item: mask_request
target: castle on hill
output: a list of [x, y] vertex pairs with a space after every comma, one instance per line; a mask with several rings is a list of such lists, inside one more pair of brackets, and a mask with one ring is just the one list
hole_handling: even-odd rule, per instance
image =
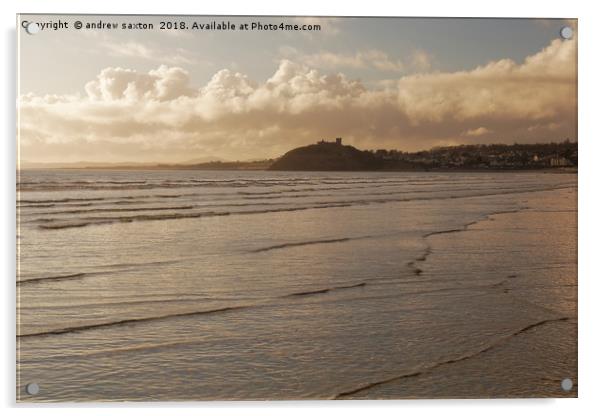
[[342, 145], [342, 138], [339, 137], [335, 139], [335, 142], [329, 142], [325, 140], [321, 140], [317, 142], [317, 144], [321, 144], [334, 143], [338, 145]]

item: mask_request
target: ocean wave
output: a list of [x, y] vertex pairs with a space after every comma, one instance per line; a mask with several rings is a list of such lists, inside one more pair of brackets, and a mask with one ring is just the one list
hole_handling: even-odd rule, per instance
[[73, 198], [51, 199], [34, 200], [28, 199], [22, 199], [17, 201], [18, 203], [23, 204], [44, 204], [53, 203], [53, 204], [69, 202], [92, 201], [100, 201], [106, 199], [99, 197], [95, 197], [93, 198]]
[[256, 249], [249, 251], [252, 253], [257, 253], [287, 248], [303, 246], [319, 244], [329, 244], [333, 243], [346, 242], [351, 240], [351, 238], [336, 238], [338, 239], [315, 240], [299, 242], [285, 243]]
[[21, 285], [48, 282], [70, 280], [77, 280], [89, 277], [109, 274], [119, 272], [130, 271], [140, 269], [146, 267], [154, 267], [164, 265], [169, 265], [177, 263], [180, 260], [163, 260], [159, 261], [137, 262], [125, 263], [118, 263], [94, 266], [94, 270], [89, 270], [73, 273], [68, 273], [60, 275], [22, 278], [17, 281], [17, 285]]
[[17, 285], [21, 285], [28, 284], [44, 282], [49, 281], [58, 281], [78, 279], [84, 278], [85, 276], [90, 275], [87, 273], [75, 273], [71, 274], [53, 276], [34, 278], [25, 279], [21, 280], [17, 280]]
[[[116, 223], [127, 223], [141, 221], [171, 220], [234, 215], [248, 215], [281, 212], [289, 212], [313, 209], [318, 209], [348, 207], [356, 205], [363, 205], [396, 202], [427, 201], [434, 200], [459, 199], [501, 195], [529, 193], [551, 190], [563, 189], [563, 187], [551, 186], [550, 187], [523, 189], [514, 191], [477, 192], [461, 195], [431, 196], [408, 198], [357, 199], [333, 201], [322, 201], [300, 206], [258, 210], [226, 211], [209, 211], [185, 213], [108, 217], [87, 217], [69, 220], [45, 219], [43, 224], [38, 225], [39, 228], [50, 230]], [[433, 232], [436, 234], [463, 231], [460, 229]], [[427, 234], [426, 237], [434, 234]]]
[[153, 316], [123, 319], [114, 321], [102, 322], [84, 325], [79, 325], [53, 329], [46, 331], [34, 332], [22, 334], [18, 334], [17, 337], [22, 338], [44, 336], [68, 334], [83, 331], [100, 329], [118, 326], [165, 320], [175, 318], [197, 316], [260, 307], [264, 307], [279, 306], [268, 302], [271, 300], [291, 298], [321, 294], [334, 291], [364, 287], [368, 284], [362, 281], [361, 283], [350, 285], [336, 286], [327, 288], [301, 292], [296, 292], [284, 295], [274, 298], [265, 299], [268, 303], [255, 303], [243, 305], [228, 306], [212, 309], [196, 311], [182, 312]]
[[562, 317], [543, 320], [530, 324], [519, 329], [510, 334], [500, 338], [487, 346], [474, 352], [454, 358], [436, 363], [432, 365], [411, 371], [385, 379], [368, 383], [353, 389], [341, 392], [335, 395], [332, 399], [342, 399], [367, 390], [392, 382], [404, 379], [418, 376], [442, 366], [468, 360], [482, 354], [487, 352], [506, 341], [512, 338], [528, 331], [532, 329], [548, 323], [555, 322], [568, 321], [569, 317]]
[[139, 208], [141, 207], [123, 208], [94, 208], [90, 209], [68, 210], [63, 210], [40, 212], [35, 212], [36, 215], [77, 214], [81, 214], [97, 212], [127, 212], [150, 211], [177, 210], [188, 210], [196, 208], [192, 205], [185, 206], [178, 206], [156, 207], [147, 207]]
[[293, 293], [285, 296], [287, 297], [291, 297], [306, 296], [326, 293], [338, 290], [357, 288], [366, 286], [367, 284], [366, 282], [362, 282], [357, 284], [345, 286], [335, 286], [335, 287], [316, 290], [300, 292]]
[[[413, 185], [426, 186], [439, 184], [468, 183], [491, 183], [491, 178], [480, 178], [476, 180], [468, 179], [464, 176], [451, 179], [445, 176], [430, 176], [424, 179], [412, 178], [401, 180], [389, 180], [382, 178], [368, 179], [364, 178], [326, 179], [316, 178], [312, 180], [301, 178], [232, 179], [210, 180], [206, 179], [200, 180], [195, 179], [175, 180], [151, 181], [105, 181], [101, 180], [85, 181], [49, 181], [23, 182], [17, 183], [17, 188], [21, 191], [56, 191], [79, 190], [135, 190], [191, 188], [207, 187], [214, 188], [218, 187], [225, 188], [241, 188], [253, 186], [262, 187], [272, 187], [276, 186], [295, 187], [307, 185], [350, 185], [355, 187], [366, 184], [370, 186]], [[505, 178], [494, 178], [496, 183], [513, 183]]]
[[469, 227], [478, 223], [484, 220], [493, 216], [498, 215], [517, 213], [527, 210], [529, 208], [523, 207], [517, 209], [494, 211], [486, 214], [482, 216], [482, 218], [464, 224], [460, 227], [451, 229], [434, 231], [424, 234], [422, 238], [427, 238], [431, 236], [437, 235], [454, 233], [468, 231]]
[[47, 331], [18, 334], [17, 337], [22, 338], [38, 336], [42, 336], [57, 335], [78, 332], [88, 330], [104, 328], [153, 321], [157, 321], [172, 318], [200, 315], [212, 314], [246, 308], [247, 306], [229, 306], [227, 307], [198, 311], [186, 312], [169, 314], [157, 316], [134, 318], [84, 325], [60, 328]]
[[[289, 199], [294, 200], [323, 197], [347, 198], [361, 195], [364, 199], [385, 196], [392, 197], [381, 199], [385, 201], [402, 200], [401, 196], [405, 195], [417, 200], [421, 197], [412, 197], [420, 194], [431, 193], [434, 197], [437, 194], [453, 192], [459, 193], [484, 191], [491, 188], [491, 184], [487, 184], [487, 188], [466, 187], [466, 183], [460, 186], [446, 187], [440, 183], [429, 183], [429, 185], [438, 185], [437, 189], [416, 189], [410, 184], [402, 190], [392, 189], [387, 191], [362, 193], [361, 188], [375, 189], [380, 187], [393, 185], [373, 183], [367, 186], [343, 187], [327, 187], [295, 188], [271, 190], [266, 192], [256, 191], [197, 192], [170, 194], [115, 195], [100, 197], [78, 198], [25, 199], [17, 201], [17, 207], [29, 209], [34, 208], [65, 208], [89, 206], [134, 205], [145, 205], [153, 203], [159, 203], [165, 199], [192, 198], [185, 202], [192, 202], [197, 198], [209, 199], [216, 204], [203, 204], [204, 207], [215, 206], [238, 206], [234, 202], [229, 204], [223, 204], [228, 201], [245, 200], [257, 201], [264, 200], [272, 200], [276, 203], [284, 203]], [[542, 190], [529, 184], [510, 188], [502, 186], [498, 183], [495, 188], [497, 193], [507, 190], [514, 192], [531, 189]], [[560, 184], [558, 189], [567, 184]], [[350, 200], [354, 203], [359, 200]]]
[[345, 207], [349, 204], [332, 204], [325, 206], [315, 206], [293, 207], [283, 208], [233, 212], [227, 211], [207, 211], [190, 213], [174, 214], [141, 215], [131, 216], [107, 217], [90, 217], [67, 220], [63, 220], [48, 218], [37, 219], [36, 221], [44, 223], [38, 225], [39, 228], [49, 230], [83, 227], [91, 225], [103, 225], [117, 223], [126, 223], [146, 221], [173, 220], [235, 215], [248, 215], [281, 212], [288, 212], [305, 210], [310, 209], [319, 209], [335, 207]]
[[[253, 303], [221, 307], [220, 308], [181, 312], [159, 315], [125, 319], [59, 328], [43, 331], [18, 334], [17, 337], [22, 338], [68, 334], [83, 331], [102, 329], [119, 326], [133, 324], [145, 323], [183, 317], [199, 316], [223, 312], [256, 308], [276, 307], [290, 305], [287, 303], [275, 303], [276, 300], [291, 300], [296, 298], [300, 299], [306, 297], [325, 294], [331, 292], [342, 291], [346, 291], [350, 289], [366, 287], [370, 283], [364, 282], [354, 284], [329, 287], [290, 293], [275, 297], [259, 299]], [[494, 287], [500, 283], [496, 283], [461, 287], [441, 288], [396, 293], [391, 295], [361, 296], [353, 299], [358, 301], [367, 300], [381, 300], [384, 298], [396, 298], [406, 296], [414, 296], [440, 292], [453, 291], [459, 291], [479, 289], [489, 289]], [[523, 328], [524, 331], [530, 329], [533, 325]], [[324, 301], [316, 301], [320, 303]]]
[[64, 220], [46, 219], [45, 223], [38, 225], [39, 228], [44, 229], [61, 229], [79, 227], [83, 227], [91, 225], [99, 225], [117, 223], [126, 223], [140, 221], [148, 221], [167, 220], [216, 216], [225, 216], [231, 214], [228, 212], [211, 212], [204, 212], [177, 214], [168, 214], [146, 215], [111, 217], [91, 217], [72, 220]]

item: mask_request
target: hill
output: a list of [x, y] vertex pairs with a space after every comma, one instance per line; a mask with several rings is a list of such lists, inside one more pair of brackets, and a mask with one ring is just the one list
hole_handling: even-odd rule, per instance
[[319, 142], [319, 143], [297, 148], [290, 151], [285, 154], [270, 166], [269, 170], [312, 171], [344, 171], [367, 170], [379, 170], [383, 168], [383, 160], [377, 157], [371, 151], [361, 151], [352, 146], [342, 144], [335, 142]]

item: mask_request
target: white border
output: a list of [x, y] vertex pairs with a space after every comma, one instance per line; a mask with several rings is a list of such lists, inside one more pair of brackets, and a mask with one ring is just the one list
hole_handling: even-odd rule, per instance
[[[0, 184], [2, 195], [0, 222], [1, 226], [2, 302], [2, 375], [0, 379], [1, 404], [11, 413], [29, 414], [40, 411], [47, 415], [79, 414], [83, 411], [90, 415], [125, 414], [163, 415], [170, 408], [182, 414], [206, 413], [219, 414], [243, 413], [253, 415], [316, 413], [322, 415], [337, 413], [356, 415], [372, 412], [383, 414], [418, 413], [456, 415], [506, 415], [510, 412], [535, 412], [550, 415], [589, 414], [601, 409], [598, 388], [601, 374], [600, 357], [602, 336], [599, 323], [602, 288], [602, 276], [598, 268], [598, 236], [602, 234], [599, 161], [602, 156], [602, 148], [598, 134], [600, 122], [600, 50], [602, 19], [595, 1], [566, 0], [562, 1], [530, 2], [523, 0], [499, 0], [495, 2], [460, 0], [448, 1], [424, 0], [398, 3], [383, 0], [327, 2], [323, 0], [275, 1], [240, 1], [220, 0], [212, 3], [171, 0], [164, 2], [126, 2], [122, 0], [84, 1], [54, 0], [34, 0], [10, 1], [0, 1], [3, 40], [1, 60], [2, 82], [2, 122], [3, 132], [0, 171], [3, 177]], [[354, 402], [262, 402], [99, 405], [41, 406], [16, 406], [14, 385], [15, 371], [15, 299], [15, 122], [16, 54], [15, 17], [18, 12], [33, 13], [227, 14], [268, 15], [358, 15], [508, 17], [567, 17], [579, 19], [579, 149], [580, 157], [579, 182], [579, 399], [533, 400], [449, 400]]]

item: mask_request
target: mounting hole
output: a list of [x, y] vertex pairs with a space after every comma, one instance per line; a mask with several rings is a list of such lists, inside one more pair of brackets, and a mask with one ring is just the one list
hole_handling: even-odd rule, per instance
[[31, 395], [35, 395], [39, 393], [39, 385], [36, 383], [30, 383], [26, 385], [26, 392]]
[[571, 379], [570, 378], [566, 378], [562, 380], [561, 385], [562, 389], [567, 392], [572, 390], [573, 386], [573, 383]]
[[26, 32], [31, 35], [37, 34], [40, 30], [40, 26], [36, 23], [35, 22], [31, 22], [26, 25]]
[[561, 38], [568, 40], [572, 38], [573, 36], [573, 29], [569, 26], [565, 26], [561, 28], [560, 33]]

